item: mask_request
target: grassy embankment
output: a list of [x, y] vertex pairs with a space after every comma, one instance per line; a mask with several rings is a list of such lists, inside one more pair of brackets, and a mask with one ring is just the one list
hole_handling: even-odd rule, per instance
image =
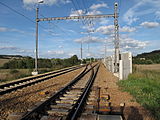
[[135, 65], [133, 70], [133, 74], [130, 74], [127, 80], [123, 80], [118, 83], [121, 86], [122, 90], [129, 92], [129, 93], [135, 97], [136, 101], [146, 108], [147, 109], [154, 115], [157, 120], [160, 120], [160, 64], [156, 64], [158, 65]]
[[[6, 82], [17, 79], [29, 76], [31, 76], [31, 71], [32, 73], [33, 69], [0, 69], [0, 83]], [[39, 69], [39, 73], [43, 73], [55, 70], [60, 69], [63, 67], [61, 66], [54, 68], [41, 68]]]
[[8, 59], [0, 59], [0, 67], [1, 67], [10, 60]]

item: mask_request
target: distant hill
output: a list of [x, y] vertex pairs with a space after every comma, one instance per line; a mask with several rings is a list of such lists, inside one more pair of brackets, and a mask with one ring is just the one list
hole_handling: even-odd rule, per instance
[[151, 52], [139, 54], [137, 56], [133, 57], [133, 63], [136, 64], [159, 64], [160, 62], [160, 50], [156, 50]]
[[0, 59], [14, 59], [12, 58], [16, 59], [29, 58], [27, 57], [32, 58], [28, 56], [15, 55], [0, 55]]
[[0, 55], [0, 58], [6, 59], [15, 58], [22, 58], [22, 56], [20, 55]]

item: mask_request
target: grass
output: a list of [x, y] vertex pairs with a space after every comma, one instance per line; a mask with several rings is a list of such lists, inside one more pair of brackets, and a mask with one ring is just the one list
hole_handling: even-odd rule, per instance
[[5, 82], [12, 80], [18, 79], [21, 78], [28, 76], [32, 75], [31, 74], [31, 73], [29, 69], [0, 69], [0, 83]]
[[[154, 115], [157, 120], [160, 120], [160, 71], [157, 67], [157, 65], [151, 65], [149, 70], [148, 67], [149, 66], [139, 66], [135, 65], [133, 71], [134, 71], [133, 74], [130, 74], [127, 80], [123, 80], [118, 83], [121, 86], [122, 90], [126, 91], [133, 95], [137, 102], [138, 102], [147, 109]], [[155, 67], [157, 68], [154, 68]]]
[[[31, 71], [32, 73], [33, 69], [0, 69], [0, 83], [2, 83], [14, 80], [25, 77], [30, 76], [31, 76]], [[58, 66], [55, 68], [41, 68], [39, 69], [39, 73], [43, 73], [59, 69], [63, 68], [61, 67], [63, 66]]]
[[11, 59], [1, 59], [0, 57], [0, 66], [1, 68], [4, 64], [5, 63], [9, 61]]

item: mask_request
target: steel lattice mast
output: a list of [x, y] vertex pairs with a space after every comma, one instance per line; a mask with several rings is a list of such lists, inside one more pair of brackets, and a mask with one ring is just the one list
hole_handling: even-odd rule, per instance
[[114, 10], [114, 20], [115, 32], [114, 30], [115, 34], [114, 36], [115, 38], [114, 42], [115, 46], [115, 51], [114, 64], [115, 64], [114, 66], [114, 70], [115, 74], [117, 72], [119, 72], [119, 60], [120, 56], [118, 55], [120, 55], [119, 44], [119, 32], [118, 17], [118, 12], [117, 11], [118, 7], [118, 3], [115, 3]]

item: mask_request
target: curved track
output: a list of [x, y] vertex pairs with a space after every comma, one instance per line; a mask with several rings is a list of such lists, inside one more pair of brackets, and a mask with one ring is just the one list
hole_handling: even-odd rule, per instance
[[[96, 65], [87, 69], [87, 67], [72, 81], [66, 86], [52, 96], [48, 98], [43, 102], [38, 105], [34, 108], [31, 109], [26, 113], [22, 115], [17, 115], [16, 119], [25, 120], [41, 120], [50, 119], [51, 116], [51, 119], [62, 119], [75, 120], [82, 111], [81, 111], [84, 106], [86, 102], [91, 89], [93, 83], [97, 73], [99, 66]], [[82, 79], [84, 76], [88, 74], [89, 72], [90, 76], [89, 79]]]

